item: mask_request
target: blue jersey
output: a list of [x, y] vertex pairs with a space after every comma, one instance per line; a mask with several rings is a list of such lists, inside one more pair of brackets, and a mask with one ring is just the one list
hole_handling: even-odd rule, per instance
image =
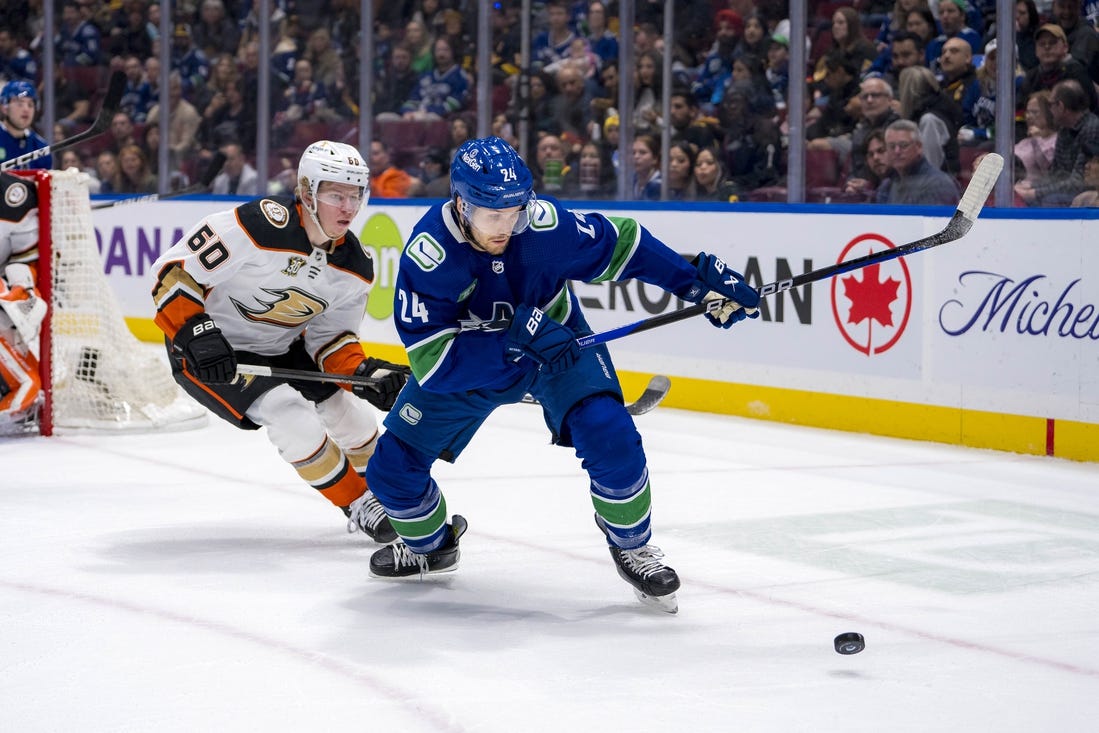
[[466, 104], [469, 88], [469, 81], [464, 72], [458, 65], [454, 65], [447, 71], [434, 70], [424, 73], [417, 84], [413, 89], [409, 98], [402, 106], [402, 112], [421, 110], [444, 116], [462, 109]]
[[85, 21], [80, 23], [71, 31], [66, 27], [62, 26], [55, 39], [58, 54], [61, 58], [62, 65], [66, 67], [75, 67], [79, 66], [88, 67], [97, 66], [102, 63], [101, 35], [97, 26], [93, 22]]
[[17, 49], [9, 58], [0, 58], [0, 78], [10, 81], [25, 81], [35, 84], [37, 79], [38, 69], [37, 63], [33, 56], [25, 49]]
[[[11, 160], [30, 152], [47, 146], [47, 141], [32, 129], [26, 131], [26, 136], [15, 136], [10, 133], [5, 125], [0, 124], [0, 162]], [[52, 157], [49, 153], [29, 163], [19, 166], [20, 169], [52, 169]]]
[[572, 212], [550, 198], [538, 199], [529, 229], [513, 237], [502, 255], [493, 255], [474, 249], [460, 233], [451, 201], [434, 206], [419, 220], [402, 255], [396, 284], [394, 320], [417, 380], [426, 391], [446, 393], [480, 389], [506, 389], [538, 365], [525, 358], [516, 363], [505, 359], [506, 319], [510, 319], [519, 303], [538, 307], [579, 334], [589, 332], [577, 298], [567, 286], [569, 279], [593, 283], [637, 278], [677, 295], [685, 293], [696, 281], [696, 270], [683, 257], [662, 243], [633, 219]]

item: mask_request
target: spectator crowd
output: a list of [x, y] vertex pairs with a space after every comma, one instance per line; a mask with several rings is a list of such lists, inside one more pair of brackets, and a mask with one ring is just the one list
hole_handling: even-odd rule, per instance
[[[789, 5], [782, 0], [675, 2], [674, 34], [663, 37], [664, 0], [633, 0], [634, 28], [619, 27], [619, 2], [533, 1], [530, 84], [521, 84], [520, 1], [492, 2], [491, 131], [528, 150], [538, 189], [568, 199], [612, 199], [619, 188], [619, 134], [625, 124], [632, 132], [630, 198], [706, 201], [785, 200], [790, 145], [804, 145], [808, 201], [954, 204], [980, 156], [992, 149], [998, 125], [1011, 124], [1015, 147], [1009, 166], [1017, 206], [1094, 206], [1099, 132], [1099, 0], [1019, 0], [1015, 4], [1015, 66], [1009, 80], [998, 80], [994, 0], [872, 0], [809, 3], [806, 69], [791, 74]], [[53, 163], [86, 169], [104, 194], [156, 191], [161, 103], [167, 101], [170, 178], [176, 190], [197, 179], [219, 150], [228, 162], [214, 184], [215, 192], [248, 195], [292, 187], [286, 175], [307, 143], [323, 138], [355, 143], [358, 139], [360, 27], [373, 30], [373, 139], [368, 150], [375, 197], [445, 197], [451, 152], [475, 134], [477, 4], [471, 0], [390, 0], [374, 3], [375, 19], [363, 24], [357, 0], [272, 0], [270, 57], [260, 59], [258, 3], [248, 0], [184, 0], [172, 4], [171, 37], [161, 38], [161, 4], [136, 0], [66, 0], [59, 4], [54, 80], [42, 79], [43, 3], [0, 0], [6, 23], [0, 30], [0, 82], [7, 91], [34, 85], [39, 121], [45, 84], [53, 82], [56, 124], [46, 140], [68, 137], [92, 123], [111, 72], [127, 76], [122, 104], [107, 133]], [[805, 139], [791, 141], [787, 117], [790, 84], [805, 84]], [[269, 182], [256, 175], [257, 117], [270, 119]], [[30, 123], [14, 108], [16, 93], [0, 97], [3, 131], [17, 140]], [[619, 97], [619, 45], [632, 45], [632, 102], [626, 110]], [[996, 97], [1013, 84], [1017, 109], [1013, 120], [996, 119]], [[261, 63], [270, 64], [271, 92], [264, 112], [257, 96]], [[159, 54], [163, 42], [171, 49], [168, 88], [161, 95]], [[662, 77], [665, 55], [671, 55], [671, 85]], [[661, 149], [666, 128], [672, 145]]]

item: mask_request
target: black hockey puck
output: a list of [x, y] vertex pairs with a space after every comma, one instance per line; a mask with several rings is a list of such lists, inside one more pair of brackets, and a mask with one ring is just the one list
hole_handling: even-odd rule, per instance
[[834, 642], [834, 648], [839, 654], [848, 655], [856, 654], [862, 651], [865, 647], [865, 642], [864, 638], [860, 633], [854, 632], [844, 632], [835, 637]]

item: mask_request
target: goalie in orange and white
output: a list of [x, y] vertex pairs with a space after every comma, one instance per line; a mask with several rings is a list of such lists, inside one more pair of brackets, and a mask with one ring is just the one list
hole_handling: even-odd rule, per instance
[[41, 390], [38, 366], [39, 331], [46, 312], [46, 303], [36, 293], [35, 286], [38, 245], [37, 197], [33, 185], [7, 173], [0, 175], [0, 424], [18, 424], [33, 416]]

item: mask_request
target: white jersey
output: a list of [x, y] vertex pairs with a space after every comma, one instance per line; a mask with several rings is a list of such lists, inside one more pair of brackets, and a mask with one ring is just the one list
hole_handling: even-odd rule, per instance
[[284, 354], [298, 337], [304, 333], [305, 347], [320, 367], [345, 374], [363, 359], [357, 335], [374, 277], [373, 255], [350, 232], [327, 251], [311, 244], [302, 223], [300, 205], [291, 197], [268, 197], [208, 217], [198, 223], [156, 261], [154, 268], [159, 277], [153, 291], [158, 324], [171, 339], [186, 320], [205, 310], [235, 349], [266, 355]]
[[3, 275], [4, 269], [10, 262], [32, 265], [38, 261], [38, 232], [37, 199], [35, 188], [31, 182], [8, 173], [2, 173], [0, 177], [0, 275]]

